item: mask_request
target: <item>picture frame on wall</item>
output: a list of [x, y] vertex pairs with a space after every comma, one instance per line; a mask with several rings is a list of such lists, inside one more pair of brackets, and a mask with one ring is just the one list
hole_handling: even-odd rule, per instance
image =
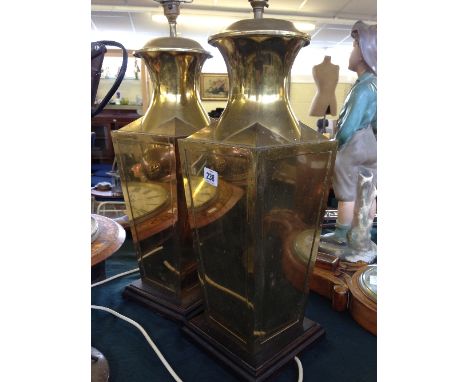
[[201, 73], [200, 84], [201, 100], [218, 100], [222, 101], [228, 99], [229, 87], [229, 81], [227, 73]]

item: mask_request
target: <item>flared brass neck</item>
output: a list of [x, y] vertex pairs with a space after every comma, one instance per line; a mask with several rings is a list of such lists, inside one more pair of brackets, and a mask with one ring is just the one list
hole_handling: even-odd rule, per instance
[[[148, 50], [140, 53], [140, 57], [144, 60], [153, 84], [153, 93], [150, 105], [141, 122], [138, 131], [148, 133], [157, 133], [161, 135], [180, 136], [187, 136], [209, 124], [209, 118], [200, 101], [198, 86], [201, 69], [205, 60], [211, 56], [194, 49], [160, 49]], [[176, 38], [167, 37], [168, 41]]]

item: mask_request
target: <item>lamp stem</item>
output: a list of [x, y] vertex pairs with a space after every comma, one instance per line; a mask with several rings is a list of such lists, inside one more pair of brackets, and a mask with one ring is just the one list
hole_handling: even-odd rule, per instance
[[268, 0], [249, 0], [254, 12], [254, 17], [255, 19], [259, 19], [263, 18], [264, 9], [265, 7], [269, 7], [268, 2]]

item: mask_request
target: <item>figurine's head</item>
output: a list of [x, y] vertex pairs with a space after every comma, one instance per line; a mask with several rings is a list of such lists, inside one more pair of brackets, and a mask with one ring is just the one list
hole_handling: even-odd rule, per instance
[[349, 69], [356, 72], [360, 65], [364, 64], [377, 76], [377, 25], [369, 25], [361, 21], [357, 21], [352, 28], [351, 35], [354, 39], [353, 44], [353, 50], [350, 57], [349, 64]]

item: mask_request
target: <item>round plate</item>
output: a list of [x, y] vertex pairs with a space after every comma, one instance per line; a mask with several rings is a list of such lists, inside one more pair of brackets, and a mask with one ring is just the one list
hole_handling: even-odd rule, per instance
[[99, 234], [95, 241], [91, 243], [91, 267], [105, 260], [119, 249], [124, 241], [126, 236], [125, 231], [122, 226], [113, 220], [103, 216], [94, 214], [91, 216], [95, 218], [99, 225]]
[[98, 237], [99, 233], [99, 225], [97, 220], [92, 216], [91, 217], [91, 242], [95, 242], [93, 241]]

